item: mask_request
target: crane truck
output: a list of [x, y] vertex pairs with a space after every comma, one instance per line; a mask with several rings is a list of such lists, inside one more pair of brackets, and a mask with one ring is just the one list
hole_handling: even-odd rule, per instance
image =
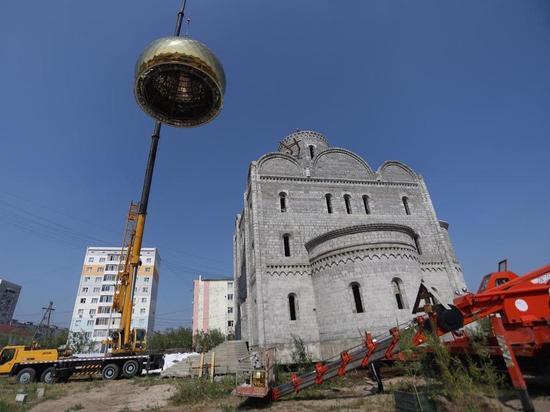
[[449, 337], [442, 342], [454, 353], [475, 352], [467, 332], [463, 327], [483, 319], [490, 319], [492, 329], [491, 348], [493, 354], [503, 359], [512, 383], [518, 394], [525, 411], [534, 411], [522, 371], [550, 373], [550, 264], [521, 276], [506, 269], [488, 274], [483, 278], [477, 293], [466, 293], [455, 298], [452, 305], [444, 304], [433, 287], [421, 283], [413, 310], [417, 316], [409, 325], [402, 329], [392, 328], [387, 335], [376, 339], [367, 331], [360, 346], [341, 352], [338, 358], [316, 363], [313, 371], [300, 375], [292, 373], [290, 382], [275, 386], [273, 355], [266, 349], [263, 362], [249, 374], [248, 382], [236, 387], [234, 394], [246, 397], [269, 397], [274, 401], [293, 393], [297, 393], [306, 388], [343, 375], [356, 368], [370, 366], [373, 362], [400, 359], [399, 342], [403, 329], [409, 329], [413, 332], [412, 342], [414, 346], [423, 346], [428, 340], [428, 334]]
[[151, 142], [140, 203], [131, 203], [128, 214], [113, 301], [113, 310], [121, 314], [120, 325], [105, 342], [110, 349], [105, 355], [94, 357], [65, 356], [55, 349], [41, 349], [34, 343], [29, 346], [5, 346], [0, 353], [0, 375], [16, 376], [17, 383], [29, 383], [39, 379], [47, 383], [67, 381], [72, 375], [89, 375], [100, 374], [104, 380], [114, 380], [121, 376], [131, 378], [141, 373], [143, 369], [148, 370], [161, 369], [164, 364], [164, 355], [147, 351], [146, 342], [146, 329], [131, 328], [134, 293], [138, 269], [141, 264], [140, 256], [150, 191], [158, 143], [160, 136], [161, 123], [157, 121], [151, 138]]

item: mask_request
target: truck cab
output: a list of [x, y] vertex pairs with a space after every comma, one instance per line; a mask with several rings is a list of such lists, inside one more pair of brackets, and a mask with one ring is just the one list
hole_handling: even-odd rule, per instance
[[518, 277], [514, 272], [505, 271], [503, 272], [495, 272], [487, 274], [483, 277], [478, 290], [477, 293], [481, 293], [493, 288], [500, 286]]
[[40, 349], [27, 346], [6, 346], [0, 352], [0, 375], [17, 375], [17, 380], [20, 381], [22, 380], [32, 382], [39, 376], [42, 380], [49, 380], [51, 371], [44, 373], [48, 368], [50, 363], [57, 361], [59, 352], [55, 349]]

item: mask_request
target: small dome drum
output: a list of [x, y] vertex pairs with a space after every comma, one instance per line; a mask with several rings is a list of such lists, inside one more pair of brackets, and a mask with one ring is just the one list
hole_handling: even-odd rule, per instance
[[222, 66], [216, 57], [203, 43], [187, 37], [165, 37], [157, 40], [150, 44], [140, 56], [136, 65], [135, 76], [135, 96], [138, 103], [144, 111], [160, 122], [178, 127], [194, 127], [208, 122], [218, 115], [223, 105], [223, 100], [225, 89], [225, 74]]

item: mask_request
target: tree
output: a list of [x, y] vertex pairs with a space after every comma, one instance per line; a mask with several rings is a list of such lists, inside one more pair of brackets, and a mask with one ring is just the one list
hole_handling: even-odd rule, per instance
[[195, 351], [200, 352], [207, 352], [213, 348], [226, 340], [226, 336], [218, 329], [214, 329], [206, 332], [200, 331], [194, 336], [194, 345]]
[[75, 353], [84, 353], [89, 352], [94, 348], [94, 344], [91, 340], [89, 335], [85, 332], [81, 330], [77, 332], [71, 332], [68, 337], [67, 346], [70, 349]]
[[148, 348], [154, 350], [179, 349], [186, 351], [192, 351], [193, 342], [192, 329], [180, 327], [175, 329], [171, 328], [161, 332], [157, 331], [148, 337]]

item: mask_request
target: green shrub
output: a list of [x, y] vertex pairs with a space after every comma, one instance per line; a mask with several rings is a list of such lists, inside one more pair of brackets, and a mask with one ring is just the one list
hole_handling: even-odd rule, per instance
[[234, 380], [231, 378], [227, 378], [220, 382], [213, 382], [203, 379], [191, 379], [179, 380], [176, 384], [176, 392], [171, 399], [175, 404], [191, 404], [206, 400], [218, 399], [229, 395], [234, 388]]

